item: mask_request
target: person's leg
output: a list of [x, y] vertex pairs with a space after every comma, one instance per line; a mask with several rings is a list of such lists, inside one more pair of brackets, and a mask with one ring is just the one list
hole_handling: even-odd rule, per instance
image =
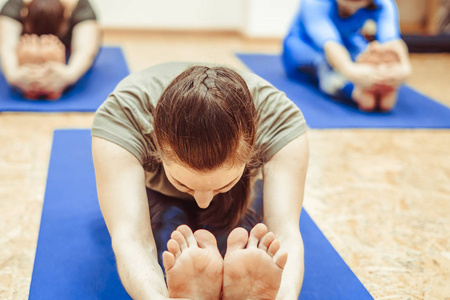
[[[397, 100], [397, 91], [398, 87], [386, 86], [376, 86], [366, 89], [359, 87], [355, 87], [352, 97], [358, 104], [360, 109], [366, 111], [371, 111], [379, 107], [380, 110], [385, 111], [391, 110], [394, 106]], [[357, 59], [357, 63], [362, 63], [369, 64], [383, 68], [398, 63], [400, 58], [396, 52], [379, 44], [376, 42], [372, 42], [364, 52], [360, 54]]]
[[299, 76], [303, 73], [315, 79], [317, 75], [316, 72], [316, 67], [317, 63], [323, 59], [323, 56], [310, 46], [299, 39], [290, 35], [285, 39], [283, 43], [282, 62], [286, 72], [287, 76], [291, 78], [295, 78]]
[[388, 91], [383, 93], [380, 93], [379, 102], [379, 109], [386, 112], [391, 110], [395, 105], [397, 101], [398, 95], [398, 89], [392, 89]]
[[374, 110], [376, 108], [377, 100], [377, 94], [370, 90], [366, 89], [363, 88], [359, 86], [355, 86], [352, 93], [352, 99], [358, 104], [358, 108], [363, 111], [369, 112]]

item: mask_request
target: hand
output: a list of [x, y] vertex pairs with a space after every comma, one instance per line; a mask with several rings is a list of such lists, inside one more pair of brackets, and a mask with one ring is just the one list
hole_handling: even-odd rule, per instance
[[65, 88], [74, 83], [74, 79], [68, 66], [62, 63], [56, 62], [48, 62], [42, 65], [44, 69], [44, 73], [40, 81], [40, 85], [45, 95], [46, 93], [48, 99], [56, 99], [60, 97]]
[[397, 87], [404, 83], [407, 79], [409, 77], [410, 73], [409, 69], [407, 68], [403, 65], [399, 63], [395, 63], [397, 64], [385, 65], [380, 65], [379, 67], [380, 71], [384, 73], [385, 78], [381, 83], [381, 85], [389, 86], [393, 87]]
[[354, 84], [359, 86], [363, 88], [369, 89], [375, 85], [379, 85], [384, 84], [387, 80], [386, 74], [379, 67], [369, 64], [361, 63], [353, 64], [353, 65], [350, 71], [347, 76]]
[[18, 68], [17, 72], [13, 76], [10, 81], [11, 85], [18, 87], [22, 91], [23, 91], [26, 98], [31, 99], [37, 99], [41, 94], [42, 88], [42, 84], [41, 80], [45, 73], [45, 71], [40, 65], [36, 64], [27, 64]]

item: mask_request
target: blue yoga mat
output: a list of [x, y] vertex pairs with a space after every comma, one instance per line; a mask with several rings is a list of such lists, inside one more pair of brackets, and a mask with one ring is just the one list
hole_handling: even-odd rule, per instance
[[[48, 174], [47, 183], [29, 298], [36, 299], [130, 299], [120, 282], [117, 272], [110, 238], [98, 204], [91, 150], [91, 138], [89, 130], [59, 130], [55, 131]], [[302, 211], [300, 225], [305, 247], [305, 275], [303, 287], [300, 297], [302, 300], [325, 299], [356, 299], [360, 300], [373, 299], [364, 287], [330, 244], [306, 212]]]
[[60, 99], [55, 101], [41, 100], [32, 101], [23, 98], [21, 94], [15, 89], [10, 88], [1, 72], [0, 74], [0, 111], [9, 111], [22, 112], [26, 111], [35, 112], [94, 112], [99, 107], [120, 81], [129, 74], [129, 70], [121, 48], [117, 47], [102, 47], [92, 67], [74, 86], [64, 93]]
[[407, 86], [402, 86], [399, 91], [398, 102], [391, 112], [372, 112], [368, 113], [359, 111], [355, 103], [345, 100], [332, 99], [320, 91], [314, 82], [305, 75], [299, 74], [298, 78], [287, 78], [279, 55], [257, 54], [236, 54], [247, 67], [282, 91], [301, 109], [310, 128], [324, 129], [329, 128], [450, 128], [450, 109], [443, 105], [421, 94]]

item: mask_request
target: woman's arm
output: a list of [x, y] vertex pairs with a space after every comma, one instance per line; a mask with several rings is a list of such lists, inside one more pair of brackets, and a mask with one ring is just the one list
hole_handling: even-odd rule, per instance
[[288, 254], [288, 259], [283, 274], [281, 285], [276, 299], [286, 300], [291, 299], [298, 299], [302, 284], [304, 272], [304, 254], [303, 243], [299, 228], [299, 221], [303, 201], [304, 189], [307, 168], [309, 155], [309, 151], [307, 135], [303, 134], [289, 143], [279, 151], [265, 164], [263, 169], [264, 181], [264, 188], [263, 192], [264, 204], [264, 222], [281, 242], [281, 251], [286, 251]]
[[148, 202], [146, 194], [144, 171], [139, 161], [130, 152], [111, 142], [94, 136], [92, 141], [93, 155], [96, 176], [98, 196], [102, 213], [111, 236], [112, 244], [116, 257], [118, 271], [122, 282], [129, 295], [134, 299], [168, 299], [168, 294], [162, 271], [157, 259], [157, 251], [151, 227]]
[[22, 31], [22, 24], [18, 21], [9, 17], [4, 16], [0, 16], [0, 54], [1, 66], [3, 74], [8, 83], [12, 85], [20, 85], [20, 82], [23, 76], [20, 76], [20, 70], [16, 50]]
[[99, 50], [100, 44], [100, 30], [97, 21], [93, 20], [87, 20], [89, 21], [84, 21], [76, 25], [73, 29], [71, 47], [71, 55], [68, 64], [69, 71], [73, 77], [75, 83], [92, 65]]
[[67, 65], [55, 62], [48, 62], [47, 65], [50, 70], [50, 72], [46, 80], [46, 89], [54, 93], [60, 93], [68, 86], [72, 85], [78, 81], [79, 79], [92, 65], [98, 52], [100, 45], [100, 30], [97, 21], [93, 20], [88, 20], [80, 23], [75, 26], [72, 33], [71, 50], [71, 54]]

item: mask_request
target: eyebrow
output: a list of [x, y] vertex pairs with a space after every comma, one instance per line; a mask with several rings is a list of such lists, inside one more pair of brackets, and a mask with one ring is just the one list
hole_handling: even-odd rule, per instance
[[[193, 189], [185, 185], [178, 180], [174, 177], [171, 175], [170, 175], [175, 182], [181, 186], [182, 186], [190, 190], [194, 190]], [[231, 185], [234, 181], [240, 177], [240, 175], [239, 175], [230, 182], [224, 186], [220, 188], [215, 190], [216, 191], [224, 189]]]

